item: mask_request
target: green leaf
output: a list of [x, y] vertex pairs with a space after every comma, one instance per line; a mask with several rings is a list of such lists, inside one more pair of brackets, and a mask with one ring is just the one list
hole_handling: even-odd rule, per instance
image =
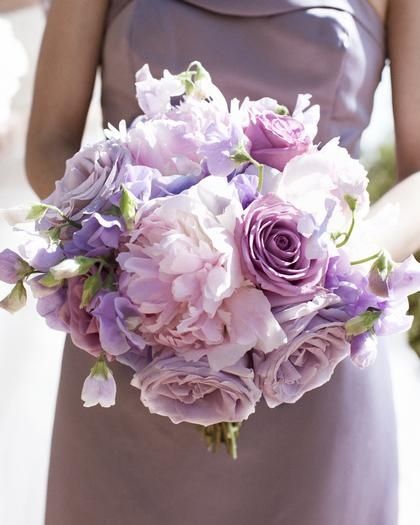
[[137, 200], [135, 196], [122, 184], [122, 188], [120, 202], [120, 208], [123, 219], [124, 218], [126, 225], [128, 229], [133, 229], [135, 222], [135, 217], [137, 210]]
[[87, 306], [98, 292], [102, 289], [103, 281], [99, 271], [94, 274], [89, 276], [85, 281], [83, 286], [82, 297], [80, 305], [80, 308], [83, 308]]

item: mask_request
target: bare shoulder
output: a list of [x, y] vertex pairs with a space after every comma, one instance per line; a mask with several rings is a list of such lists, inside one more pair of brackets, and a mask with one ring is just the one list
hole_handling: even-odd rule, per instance
[[384, 23], [386, 22], [387, 8], [388, 8], [389, 0], [365, 0], [369, 2], [372, 6]]

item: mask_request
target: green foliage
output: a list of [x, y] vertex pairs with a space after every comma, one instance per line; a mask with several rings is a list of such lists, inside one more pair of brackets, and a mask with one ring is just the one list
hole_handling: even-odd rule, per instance
[[[377, 156], [372, 159], [365, 159], [365, 163], [368, 167], [370, 184], [368, 189], [372, 203], [377, 200], [396, 183], [396, 166], [395, 149], [393, 145], [388, 144], [380, 147]], [[410, 297], [410, 314], [414, 316], [414, 320], [412, 328], [409, 333], [409, 342], [420, 358], [420, 292]], [[416, 257], [420, 262], [420, 253], [416, 253]]]

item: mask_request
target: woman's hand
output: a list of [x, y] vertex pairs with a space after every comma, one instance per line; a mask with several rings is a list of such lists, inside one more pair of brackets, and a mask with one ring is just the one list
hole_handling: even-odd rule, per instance
[[385, 225], [382, 231], [377, 231], [379, 243], [386, 248], [396, 260], [402, 260], [412, 253], [420, 249], [420, 30], [420, 0], [389, 0], [387, 21], [388, 49], [391, 62], [392, 87], [396, 140], [398, 175], [401, 182], [380, 199], [373, 207], [371, 214], [374, 215], [389, 203], [397, 203], [400, 210], [397, 231], [390, 231]]
[[94, 85], [97, 67], [99, 62], [109, 0], [53, 0], [48, 17], [37, 68], [34, 93], [27, 139], [26, 160], [27, 177], [35, 192], [42, 198], [50, 194], [57, 179], [61, 178], [64, 172], [65, 161], [79, 149]]

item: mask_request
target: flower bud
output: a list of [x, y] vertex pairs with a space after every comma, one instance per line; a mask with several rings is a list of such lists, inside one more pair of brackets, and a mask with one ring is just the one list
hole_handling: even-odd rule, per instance
[[[83, 275], [88, 272], [92, 265], [98, 261], [92, 258], [82, 256], [78, 256], [73, 259], [66, 259], [62, 261], [56, 265], [50, 268], [50, 273], [55, 280], [58, 281], [65, 279], [71, 278], [76, 276]], [[44, 282], [41, 284], [45, 284]]]
[[27, 299], [27, 293], [22, 281], [18, 281], [11, 291], [0, 303], [0, 307], [11, 313], [15, 313], [26, 305]]
[[135, 221], [135, 217], [137, 210], [137, 200], [135, 196], [122, 184], [122, 188], [120, 202], [120, 207], [121, 213], [125, 221], [126, 225], [128, 229], [133, 229]]
[[357, 336], [372, 329], [382, 313], [380, 310], [375, 309], [371, 309], [351, 319], [345, 323], [346, 334], [348, 337]]
[[107, 408], [115, 405], [116, 391], [116, 385], [115, 380], [111, 371], [107, 365], [103, 357], [101, 356], [92, 368], [91, 372], [84, 382], [82, 390], [81, 397], [85, 407], [91, 407], [99, 404], [103, 407]]
[[96, 272], [95, 274], [89, 276], [85, 281], [83, 286], [82, 297], [80, 305], [80, 309], [86, 307], [91, 301], [95, 295], [99, 292], [103, 285], [103, 281], [101, 277], [100, 272]]
[[14, 284], [21, 280], [32, 272], [33, 268], [25, 261], [18, 255], [10, 249], [4, 249], [0, 254], [0, 281], [2, 281], [10, 284]]

